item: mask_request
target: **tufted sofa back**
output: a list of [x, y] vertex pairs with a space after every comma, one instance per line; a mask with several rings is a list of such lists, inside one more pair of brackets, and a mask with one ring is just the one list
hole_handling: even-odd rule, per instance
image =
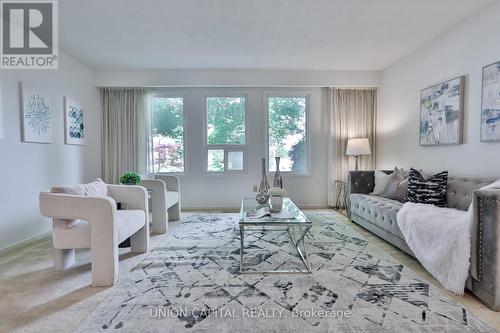
[[[467, 178], [459, 177], [448, 177], [447, 192], [447, 207], [462, 210], [467, 210], [472, 201], [472, 193], [484, 186], [493, 183], [496, 179]], [[367, 194], [373, 191], [374, 185], [374, 171], [351, 171], [349, 177], [353, 179], [349, 183], [349, 193], [365, 193]], [[385, 173], [390, 174], [393, 170], [383, 170]], [[424, 175], [426, 174], [424, 170]]]
[[462, 210], [467, 210], [472, 202], [472, 193], [482, 187], [492, 183], [496, 180], [494, 179], [466, 178], [450, 177], [448, 178], [447, 193], [447, 207]]

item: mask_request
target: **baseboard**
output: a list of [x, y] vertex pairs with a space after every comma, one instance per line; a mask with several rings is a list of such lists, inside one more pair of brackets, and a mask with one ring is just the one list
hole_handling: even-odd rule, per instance
[[26, 239], [7, 246], [1, 249], [0, 250], [0, 256], [2, 256], [8, 253], [19, 249], [25, 246], [30, 243], [49, 237], [52, 235], [52, 231], [50, 230], [43, 233]]

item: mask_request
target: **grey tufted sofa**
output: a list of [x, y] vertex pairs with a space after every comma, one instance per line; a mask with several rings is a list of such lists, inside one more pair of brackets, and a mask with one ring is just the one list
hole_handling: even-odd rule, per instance
[[[484, 186], [491, 183], [496, 179], [481, 179], [449, 177], [447, 192], [447, 207], [463, 210], [467, 210], [473, 199], [477, 210], [474, 214], [475, 220], [472, 232], [472, 261], [475, 271], [474, 278], [470, 277], [467, 284], [468, 289], [490, 308], [496, 311], [500, 311], [500, 190], [478, 190]], [[374, 171], [351, 171], [349, 175], [348, 188], [349, 195], [348, 212], [351, 220], [414, 257], [414, 255], [407, 245], [397, 223], [396, 217], [403, 204], [397, 201], [370, 194], [374, 188]], [[385, 173], [390, 173], [393, 171], [388, 169]]]

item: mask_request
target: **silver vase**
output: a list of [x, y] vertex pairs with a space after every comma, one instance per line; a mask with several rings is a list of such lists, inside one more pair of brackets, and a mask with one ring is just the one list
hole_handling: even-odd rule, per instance
[[283, 188], [283, 184], [282, 177], [280, 173], [280, 157], [275, 157], [276, 163], [276, 170], [274, 178], [274, 187]]
[[256, 197], [257, 204], [258, 203], [262, 205], [267, 203], [269, 199], [269, 195], [268, 192], [270, 188], [267, 178], [267, 174], [265, 158], [263, 158], [262, 161], [262, 176], [258, 191], [260, 191], [259, 192]]

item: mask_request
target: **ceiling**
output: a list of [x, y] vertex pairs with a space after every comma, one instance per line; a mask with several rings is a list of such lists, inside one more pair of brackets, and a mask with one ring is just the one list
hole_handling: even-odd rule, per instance
[[381, 70], [495, 0], [147, 0], [59, 0], [59, 27], [61, 48], [95, 68], [174, 69], [198, 68], [340, 70]]

